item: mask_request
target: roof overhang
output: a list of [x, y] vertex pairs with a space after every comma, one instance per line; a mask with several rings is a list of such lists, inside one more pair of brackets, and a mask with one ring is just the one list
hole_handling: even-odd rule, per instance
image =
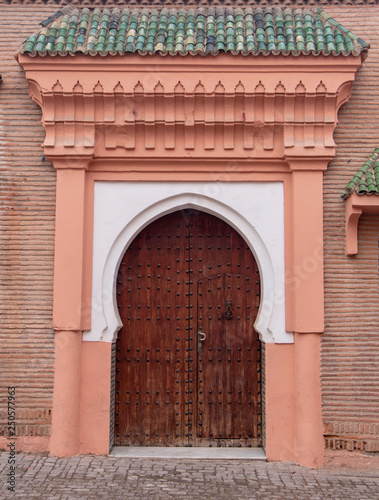
[[360, 217], [363, 213], [370, 214], [379, 214], [379, 196], [375, 195], [359, 195], [353, 192], [346, 201], [345, 211], [346, 217], [345, 216], [346, 224], [346, 256], [352, 256], [358, 254], [358, 225]]

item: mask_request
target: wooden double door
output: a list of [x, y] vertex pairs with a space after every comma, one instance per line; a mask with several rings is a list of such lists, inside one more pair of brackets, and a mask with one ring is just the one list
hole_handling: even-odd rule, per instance
[[117, 288], [118, 306], [123, 325], [117, 339], [116, 370], [115, 444], [124, 446], [261, 446], [260, 343], [253, 327], [259, 305], [259, 273], [252, 253], [241, 236], [225, 222], [209, 214], [192, 210], [183, 210], [165, 216], [147, 226], [134, 240], [124, 255], [118, 274]]

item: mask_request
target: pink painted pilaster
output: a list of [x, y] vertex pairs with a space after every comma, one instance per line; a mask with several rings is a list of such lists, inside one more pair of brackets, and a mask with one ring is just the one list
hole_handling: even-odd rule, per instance
[[57, 171], [56, 229], [55, 238], [54, 291], [53, 324], [55, 331], [55, 362], [52, 431], [50, 443], [50, 452], [59, 456], [70, 456], [80, 453], [81, 366], [82, 329], [83, 267], [83, 246], [85, 194], [85, 174], [88, 163], [88, 159], [72, 158], [68, 157], [63, 159], [52, 158]]
[[[309, 333], [324, 332], [324, 298], [323, 275], [323, 173], [322, 169], [314, 170], [293, 169], [292, 174], [292, 234], [285, 236], [291, 238], [292, 243], [293, 267], [289, 275], [291, 282], [290, 292], [293, 299], [292, 305], [294, 322], [293, 331], [300, 333]], [[312, 161], [308, 160], [302, 163], [308, 168], [312, 168]], [[291, 167], [300, 167], [297, 163], [291, 162]]]
[[291, 230], [290, 236], [286, 231], [286, 237], [289, 237], [292, 248], [292, 262], [290, 295], [287, 305], [292, 305], [294, 338], [294, 369], [293, 392], [295, 427], [294, 460], [299, 464], [311, 467], [320, 467], [323, 462], [323, 441], [320, 352], [321, 334], [324, 330], [323, 241], [323, 171], [327, 165], [327, 159], [307, 159], [290, 161], [292, 172], [292, 214], [289, 226]]
[[266, 344], [265, 349], [266, 437], [266, 454], [268, 460], [293, 461], [301, 465], [309, 467], [320, 467], [323, 463], [323, 452], [324, 448], [321, 403], [320, 364], [321, 334], [295, 334], [295, 343], [290, 345]]
[[56, 330], [82, 330], [83, 269], [83, 244], [85, 201], [85, 176], [88, 160], [76, 160], [68, 158], [63, 160], [52, 159], [57, 170], [56, 228], [55, 239], [54, 285], [53, 325]]
[[108, 454], [109, 450], [110, 399], [111, 397], [111, 352], [112, 344], [108, 342], [83, 342], [81, 352], [81, 401], [80, 424], [80, 436], [81, 440], [80, 453], [104, 454]]
[[296, 462], [301, 465], [309, 467], [321, 467], [323, 464], [323, 452], [324, 448], [322, 414], [322, 406], [320, 376], [321, 368], [321, 335], [309, 333], [305, 335], [301, 333], [295, 333], [295, 341], [294, 345], [295, 357], [295, 386], [296, 402], [295, 406], [296, 414], [296, 446], [295, 450]]
[[295, 391], [294, 387], [295, 375], [294, 349], [293, 344], [266, 344], [265, 349], [265, 403], [266, 445], [265, 450], [268, 461], [295, 461], [295, 444], [296, 440], [295, 409]]
[[52, 429], [49, 450], [53, 455], [62, 456], [72, 456], [80, 453], [80, 409], [81, 387], [81, 361], [82, 331], [55, 331], [55, 363]]

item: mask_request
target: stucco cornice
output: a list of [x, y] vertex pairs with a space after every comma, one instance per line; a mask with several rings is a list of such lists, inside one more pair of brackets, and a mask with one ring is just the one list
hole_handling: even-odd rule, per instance
[[333, 157], [335, 144], [333, 134], [337, 121], [337, 109], [348, 99], [355, 73], [361, 62], [361, 57], [266, 56], [252, 58], [225, 54], [211, 58], [146, 56], [98, 57], [31, 57], [19, 55], [18, 60], [25, 70], [30, 86], [31, 97], [42, 107], [46, 138], [44, 143], [45, 153], [53, 162], [55, 157], [122, 158], [127, 154], [128, 159], [143, 157], [158, 158], [175, 157], [205, 159], [209, 158], [258, 159], [266, 156], [275, 159], [293, 158], [298, 162], [318, 158], [323, 165]]
[[25, 70], [38, 70], [50, 72], [55, 70], [67, 72], [79, 68], [84, 71], [99, 71], [99, 65], [107, 71], [123, 72], [128, 73], [137, 69], [150, 70], [155, 70], [159, 68], [170, 68], [176, 72], [178, 68], [186, 71], [204, 69], [208, 72], [218, 72], [221, 67], [226, 72], [234, 72], [239, 69], [245, 72], [258, 72], [263, 69], [273, 72], [284, 70], [288, 72], [316, 72], [320, 71], [333, 72], [355, 70], [361, 65], [362, 59], [361, 55], [318, 56], [302, 54], [298, 56], [269, 54], [257, 56], [247, 55], [219, 54], [215, 56], [210, 55], [205, 57], [190, 55], [183, 56], [179, 55], [171, 56], [129, 54], [110, 56], [112, 55], [103, 56], [99, 55], [91, 56], [78, 54], [63, 56], [36, 56], [32, 57], [26, 54], [15, 53], [15, 58]]

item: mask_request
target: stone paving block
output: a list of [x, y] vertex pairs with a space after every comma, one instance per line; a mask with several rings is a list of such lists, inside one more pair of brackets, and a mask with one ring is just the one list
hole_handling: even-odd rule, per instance
[[[140, 459], [104, 457], [75, 457], [64, 460], [49, 456], [31, 456], [21, 454], [17, 455], [16, 482], [16, 493], [6, 492], [7, 453], [0, 453], [1, 476], [0, 491], [0, 498], [6, 500], [11, 498], [32, 499], [65, 500], [118, 499], [123, 498], [137, 500], [168, 500], [174, 498], [181, 498], [229, 500], [233, 499], [244, 500], [284, 500], [288, 499], [305, 500], [329, 499], [338, 500], [379, 500], [379, 471], [369, 471], [352, 475], [324, 470], [311, 470], [291, 464], [244, 461], [202, 461], [192, 460], [178, 461], [174, 459]], [[75, 471], [71, 475], [66, 471]]]

